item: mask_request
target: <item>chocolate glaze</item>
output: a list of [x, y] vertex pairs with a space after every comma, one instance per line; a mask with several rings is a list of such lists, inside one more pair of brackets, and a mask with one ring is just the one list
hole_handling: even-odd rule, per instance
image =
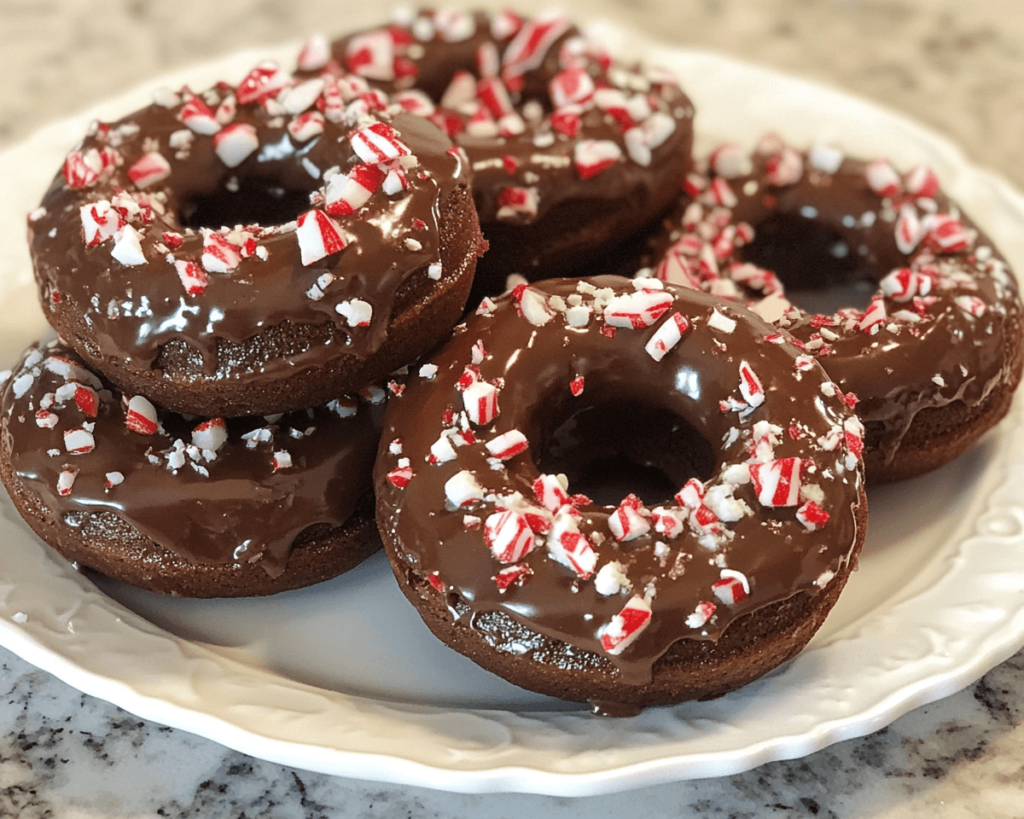
[[[217, 137], [194, 132], [180, 118], [191, 93], [159, 92], [159, 101], [112, 124], [96, 124], [70, 157], [74, 159], [106, 151], [111, 163], [89, 185], [74, 187], [59, 173], [28, 223], [31, 252], [44, 308], [51, 315], [62, 301], [74, 303], [93, 332], [93, 349], [79, 349], [96, 365], [116, 359], [128, 370], [148, 372], [168, 341], [179, 339], [201, 354], [205, 373], [261, 383], [347, 355], [369, 358], [387, 335], [397, 293], [413, 278], [428, 282], [428, 267], [440, 260], [439, 210], [452, 192], [468, 186], [470, 169], [445, 136], [430, 123], [401, 112], [377, 110], [378, 100], [355, 93], [366, 85], [354, 77], [343, 89], [343, 103], [324, 121], [322, 134], [299, 137], [288, 131], [298, 120], [283, 107], [289, 102], [279, 89], [250, 104], [238, 105], [229, 125], [254, 128], [259, 147], [234, 168], [228, 167], [215, 150]], [[323, 214], [325, 177], [332, 168], [344, 173], [361, 162], [348, 139], [357, 128], [381, 121], [392, 126], [415, 158], [406, 162], [407, 191], [389, 195], [379, 188], [355, 214], [333, 217], [348, 247], [303, 265], [294, 217], [297, 203]], [[259, 192], [281, 223], [256, 225], [253, 217], [269, 215], [247, 202], [236, 203], [243, 230], [230, 233], [217, 222], [218, 208], [208, 209], [209, 227], [229, 235], [243, 257], [227, 272], [215, 272], [204, 257], [204, 230], [185, 226], [197, 203], [224, 196], [237, 187]], [[218, 341], [239, 343], [281, 323], [336, 326], [346, 342], [332, 347], [312, 343], [291, 356], [258, 361], [256, 365], [218, 359]], [[131, 227], [139, 231], [144, 264], [125, 264], [113, 258], [114, 237], [87, 248], [79, 209], [103, 201], [124, 207]], [[139, 189], [128, 172], [145, 153], [158, 152], [170, 167], [168, 177]], [[187, 293], [173, 263], [187, 259], [206, 267], [209, 279], [202, 293]], [[335, 307], [355, 298], [367, 302], [373, 310], [368, 326], [353, 326]], [[219, 85], [200, 96], [213, 109], [236, 100], [231, 86]], [[320, 92], [300, 116], [324, 107], [327, 91]], [[314, 288], [326, 273], [333, 278], [319, 296]]]
[[[335, 63], [362, 75], [374, 85], [392, 92], [413, 87], [426, 93], [438, 106], [429, 116], [444, 127], [468, 155], [474, 173], [473, 192], [485, 236], [498, 248], [482, 260], [484, 276], [515, 270], [533, 279], [534, 268], [562, 265], [561, 275], [595, 255], [594, 247], [610, 248], [669, 206], [674, 182], [689, 170], [695, 108], [670, 74], [615, 61], [562, 15], [554, 11], [523, 21], [507, 13], [425, 11], [398, 16], [388, 28], [341, 37], [331, 45]], [[478, 54], [493, 47], [497, 68], [516, 113], [526, 124], [522, 133], [509, 132], [498, 124], [475, 126], [470, 117], [481, 105], [476, 98], [461, 106], [442, 108], [440, 104], [455, 74], [468, 73], [474, 81], [485, 76]], [[582, 68], [602, 95], [621, 93], [621, 110], [610, 110], [607, 97], [557, 106], [550, 89], [552, 79], [569, 67]], [[511, 57], [521, 32], [551, 24], [556, 34], [525, 69]], [[588, 177], [576, 164], [575, 154], [592, 141], [615, 147], [622, 155], [607, 169]], [[394, 60], [399, 74], [358, 63], [368, 36], [384, 35], [382, 50]], [[643, 159], [629, 144], [659, 118], [670, 131], [659, 137]], [[526, 190], [533, 199], [531, 207], [507, 207], [502, 200], [508, 190]], [[580, 117], [578, 134], [566, 134], [558, 120], [568, 114]], [[600, 236], [588, 231], [589, 224], [599, 224]], [[583, 208], [587, 218], [573, 218]]]
[[[489, 612], [502, 612], [534, 632], [613, 661], [624, 681], [639, 685], [650, 679], [652, 665], [677, 640], [716, 640], [737, 617], [802, 592], [816, 594], [845, 565], [864, 532], [857, 532], [856, 511], [861, 489], [860, 424], [818, 365], [803, 366], [800, 350], [754, 314], [691, 289], [665, 287], [672, 300], [662, 320], [643, 329], [610, 328], [601, 316], [610, 295], [634, 293], [634, 285], [618, 277], [597, 277], [582, 303], [598, 306], [584, 328], [567, 326], [566, 302], [580, 293], [577, 280], [549, 280], [500, 298], [492, 311], [482, 306], [431, 359], [431, 366], [412, 375], [404, 392], [390, 402], [374, 477], [381, 534], [398, 571], [430, 579], [455, 616], [471, 626]], [[673, 412], [712, 446], [717, 460], [703, 490], [742, 501], [739, 520], [703, 527], [670, 497], [662, 505], [682, 514], [681, 533], [671, 537], [655, 529], [620, 543], [608, 525], [616, 510], [577, 497], [579, 529], [595, 547], [597, 558], [593, 576], [584, 577], [551, 556], [541, 527], [536, 528], [534, 549], [514, 565], [527, 567], [528, 575], [501, 592], [494, 578], [506, 565], [494, 558], [483, 533], [487, 519], [504, 507], [546, 515], [533, 489], [550, 428], [579, 410], [625, 399]], [[799, 508], [812, 496], [829, 515], [826, 523], [813, 531], [798, 520], [796, 505], [768, 509], [732, 465], [794, 457], [810, 460]], [[602, 649], [601, 635], [626, 602], [638, 594], [654, 610], [649, 626], [617, 656]], [[477, 361], [479, 380], [498, 384], [499, 414], [487, 424], [470, 424], [457, 382]], [[660, 362], [644, 348], [676, 311], [688, 320], [689, 328]], [[501, 464], [491, 457], [484, 443], [513, 429], [524, 433], [530, 448]], [[727, 568], [744, 574], [751, 596], [732, 605], [721, 601], [711, 589]], [[464, 471], [481, 485], [483, 497], [454, 509], [445, 484]], [[433, 445], [451, 428], [470, 429], [477, 443], [455, 446], [452, 460], [431, 458]], [[747, 361], [766, 391], [765, 403], [751, 410], [740, 391], [740, 363]], [[630, 585], [610, 594], [597, 591], [603, 567], [617, 560]], [[706, 600], [718, 606], [710, 620], [695, 624], [694, 611]], [[621, 436], [642, 438], [648, 430], [625, 424]], [[569, 383], [582, 376], [583, 392], [575, 397]]]
[[[21, 486], [35, 494], [51, 515], [59, 537], [79, 541], [84, 517], [107, 511], [118, 516], [154, 542], [193, 563], [257, 562], [273, 578], [283, 570], [296, 535], [314, 524], [343, 525], [369, 486], [383, 408], [383, 391], [372, 392], [376, 405], [347, 395], [328, 405], [272, 418], [253, 417], [228, 420], [228, 440], [213, 453], [185, 452], [180, 468], [169, 467], [176, 440], [190, 447], [193, 429], [203, 421], [158, 410], [160, 430], [148, 436], [126, 428], [126, 410], [120, 394], [88, 370], [80, 357], [57, 341], [43, 347], [31, 347], [4, 386], [0, 411], [4, 451]], [[68, 383], [82, 384], [94, 390], [99, 399], [96, 417], [87, 416], [73, 398], [57, 392]], [[65, 433], [75, 429], [91, 430], [94, 450], [74, 455], [66, 450]], [[58, 478], [64, 470], [77, 471], [68, 495], [58, 493]], [[289, 454], [292, 465], [275, 468], [275, 453]], [[52, 426], [41, 426], [36, 417], [38, 412], [53, 414]], [[248, 444], [242, 435], [262, 430], [261, 439]], [[108, 487], [111, 473], [119, 473], [123, 481]]]
[[[901, 443], [920, 411], [959, 402], [975, 408], [1003, 389], [1013, 389], [1020, 379], [1022, 310], [1017, 284], [1004, 258], [965, 213], [940, 190], [929, 196], [914, 196], [909, 187], [915, 170], [901, 177], [894, 172], [900, 191], [882, 197], [868, 184], [866, 162], [842, 156], [834, 147], [817, 146], [810, 152], [795, 151], [771, 135], [763, 140], [741, 172], [716, 173], [715, 153], [688, 182], [697, 197], [658, 239], [662, 247], [676, 243], [657, 267], [660, 278], [683, 280], [721, 296], [749, 302], [799, 339], [843, 389], [859, 397], [858, 413], [870, 430], [876, 452], [893, 473], [906, 472], [895, 464]], [[755, 301], [775, 290], [826, 288], [842, 282], [863, 281], [874, 306], [884, 305], [884, 320], [871, 328], [863, 306], [845, 308], [828, 317], [783, 304]], [[935, 216], [950, 215], [964, 227], [966, 246], [950, 251], [938, 250], [927, 236], [910, 249], [896, 246], [897, 220], [903, 207], [925, 224]], [[916, 298], [886, 291], [879, 283], [899, 267], [930, 274], [930, 287]], [[713, 272], [698, 261], [698, 253], [679, 253], [681, 239], [710, 245], [741, 224], [752, 228], [753, 242], [736, 235], [721, 245]], [[753, 289], [739, 280], [750, 273], [735, 264], [746, 260], [766, 267], [781, 264], [780, 275]], [[793, 239], [830, 245], [833, 256], [795, 258]], [[772, 184], [769, 170], [785, 153], [798, 178]], [[722, 205], [722, 192], [712, 190], [708, 182], [717, 179], [736, 200]], [[681, 272], [680, 257], [690, 272]], [[779, 230], [778, 240], [767, 235]]]

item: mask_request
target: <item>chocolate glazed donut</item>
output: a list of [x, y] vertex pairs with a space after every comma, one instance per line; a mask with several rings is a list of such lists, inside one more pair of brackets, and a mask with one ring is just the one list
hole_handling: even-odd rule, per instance
[[862, 429], [845, 396], [791, 338], [738, 305], [653, 280], [597, 279], [542, 281], [483, 304], [389, 402], [375, 476], [380, 531], [400, 585], [437, 636], [484, 667], [521, 686], [566, 699], [598, 702], [607, 710], [718, 696], [754, 679], [800, 651], [835, 602], [864, 540], [866, 513], [860, 454]]
[[336, 71], [340, 66], [395, 94], [397, 102], [443, 126], [468, 155], [474, 172], [473, 193], [490, 251], [480, 260], [471, 305], [482, 295], [503, 292], [508, 274], [519, 273], [531, 280], [570, 274], [604, 258], [671, 204], [675, 186], [691, 165], [693, 106], [674, 78], [666, 73], [617, 62], [559, 12], [547, 12], [526, 21], [509, 12], [495, 14], [429, 10], [397, 17], [390, 26], [341, 38], [329, 47], [317, 40], [309, 42], [298, 63], [305, 71]]
[[237, 419], [189, 419], [157, 408], [140, 396], [122, 396], [89, 370], [74, 352], [58, 342], [27, 351], [15, 371], [0, 378], [0, 475], [22, 517], [42, 539], [72, 562], [148, 590], [188, 597], [224, 597], [264, 595], [320, 582], [352, 568], [381, 547], [373, 518], [371, 475], [384, 403], [382, 389], [367, 391], [365, 399], [344, 396], [324, 406], [278, 416]]
[[29, 221], [29, 244], [47, 319], [87, 362], [128, 394], [143, 394], [173, 411], [215, 416], [271, 413], [313, 406], [372, 382], [433, 346], [460, 317], [482, 242], [469, 190], [470, 171], [462, 155], [435, 125], [400, 110], [357, 77], [324, 77], [300, 83], [271, 64], [260, 64], [236, 88], [222, 84], [203, 93], [159, 91], [152, 105], [111, 124], [96, 123], [68, 159]]
[[[1024, 364], [1021, 303], [1014, 274], [987, 236], [941, 190], [937, 175], [922, 165], [900, 175], [887, 160], [859, 161], [824, 143], [800, 152], [769, 134], [750, 157], [733, 144], [717, 148], [703, 168], [689, 177], [680, 215], [667, 221], [656, 252], [658, 278], [699, 288], [725, 298], [751, 302], [755, 310], [793, 334], [806, 354], [818, 360], [843, 391], [858, 396], [857, 410], [866, 427], [865, 460], [869, 482], [899, 481], [941, 466], [963, 452], [1007, 413]], [[829, 303], [819, 311], [800, 307], [823, 297]], [[834, 308], [843, 296], [858, 299], [861, 304]]]

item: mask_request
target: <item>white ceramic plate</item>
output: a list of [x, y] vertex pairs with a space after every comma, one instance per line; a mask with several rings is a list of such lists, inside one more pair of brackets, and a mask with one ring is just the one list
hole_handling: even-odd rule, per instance
[[[579, 706], [544, 699], [503, 683], [435, 641], [400, 595], [381, 556], [347, 576], [311, 589], [262, 600], [201, 602], [164, 599], [107, 582], [95, 586], [38, 542], [4, 498], [0, 511], [0, 643], [87, 693], [109, 700], [136, 714], [208, 737], [257, 757], [332, 774], [462, 791], [521, 791], [571, 795], [593, 794], [688, 777], [707, 777], [741, 771], [770, 760], [802, 756], [836, 741], [874, 731], [919, 704], [949, 695], [1024, 646], [1024, 422], [1019, 404], [998, 430], [957, 462], [925, 478], [871, 494], [871, 530], [859, 569], [821, 632], [797, 659], [756, 683], [717, 701], [654, 709], [627, 720], [595, 719]], [[664, 49], [605, 26], [600, 33], [621, 49], [640, 52], [677, 70], [697, 102], [703, 147], [723, 137], [749, 143], [769, 128], [800, 144], [819, 137], [839, 140], [851, 153], [889, 155], [901, 166], [926, 161], [1020, 268], [1024, 270], [1024, 200], [1002, 180], [967, 165], [958, 151], [940, 138], [888, 111], [825, 88], [708, 54]], [[25, 345], [44, 332], [24, 243], [24, 219], [92, 115], [112, 119], [148, 102], [148, 92], [137, 91], [45, 130], [0, 156], [0, 359], [11, 363]], [[166, 78], [169, 85], [240, 77], [261, 55], [245, 53]]]

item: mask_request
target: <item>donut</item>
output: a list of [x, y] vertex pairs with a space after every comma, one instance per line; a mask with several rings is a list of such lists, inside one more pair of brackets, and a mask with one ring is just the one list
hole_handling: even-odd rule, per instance
[[838, 387], [786, 335], [741, 306], [657, 281], [606, 276], [522, 285], [495, 301], [487, 300], [426, 363], [412, 369], [403, 390], [389, 401], [374, 477], [379, 530], [398, 582], [429, 628], [447, 644], [518, 686], [569, 700], [590, 701], [606, 712], [724, 694], [760, 676], [801, 650], [835, 602], [863, 543], [867, 511], [862, 479], [861, 424]]
[[601, 46], [586, 37], [562, 12], [549, 11], [527, 20], [509, 12], [426, 11], [397, 13], [391, 25], [343, 37], [330, 44], [312, 38], [301, 53], [297, 65], [307, 72], [347, 70], [394, 94], [398, 103], [440, 124], [466, 152], [472, 165], [474, 198], [490, 251], [479, 261], [472, 305], [483, 295], [504, 292], [507, 277], [515, 272], [532, 279], [569, 274], [601, 259], [671, 205], [677, 184], [690, 168], [694, 109], [673, 75], [613, 60]]
[[142, 394], [172, 411], [213, 417], [291, 411], [323, 403], [342, 393], [360, 389], [432, 347], [461, 316], [482, 242], [469, 189], [469, 169], [463, 156], [432, 123], [404, 112], [357, 77], [294, 79], [273, 64], [261, 63], [236, 87], [221, 84], [205, 92], [158, 90], [152, 104], [114, 123], [94, 123], [84, 140], [71, 152], [28, 224], [31, 253], [45, 313], [53, 326], [87, 363], [127, 394]]
[[383, 389], [368, 390], [366, 399], [344, 396], [315, 408], [276, 416], [232, 419], [187, 417], [158, 408], [142, 396], [122, 394], [93, 372], [69, 346], [56, 342], [28, 349], [15, 370], [0, 374], [0, 476], [17, 510], [39, 537], [74, 564], [151, 591], [187, 597], [230, 597], [264, 595], [313, 584], [345, 572], [381, 548], [373, 517], [372, 472], [383, 411]]
[[865, 459], [868, 481], [880, 483], [905, 479], [941, 466], [965, 451], [1007, 413], [1022, 370], [1022, 312], [1017, 283], [1005, 259], [962, 209], [942, 192], [936, 173], [921, 165], [900, 174], [885, 158], [865, 161], [848, 157], [837, 147], [819, 142], [803, 152], [767, 135], [750, 156], [732, 143], [720, 146], [687, 181], [678, 219], [669, 220], [656, 241], [656, 274], [660, 279], [703, 289], [721, 297], [751, 301], [753, 309], [793, 334], [804, 353], [819, 361], [843, 392], [858, 396], [857, 410], [865, 425]]

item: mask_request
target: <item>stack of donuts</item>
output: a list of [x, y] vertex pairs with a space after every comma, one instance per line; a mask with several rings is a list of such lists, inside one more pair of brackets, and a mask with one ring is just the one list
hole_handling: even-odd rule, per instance
[[387, 25], [335, 39], [310, 38], [290, 71], [262, 62], [236, 85], [159, 91], [152, 105], [113, 123], [97, 123], [72, 151], [28, 224], [42, 307], [60, 338], [30, 348], [2, 385], [2, 478], [17, 508], [40, 537], [76, 564], [154, 591], [194, 597], [262, 595], [315, 583], [346, 571], [383, 545], [400, 588], [440, 640], [516, 685], [623, 715], [649, 705], [720, 696], [763, 675], [799, 652], [824, 620], [854, 569], [868, 523], [865, 486], [918, 476], [957, 457], [1005, 415], [1022, 372], [1021, 307], [1013, 274], [997, 250], [922, 166], [900, 172], [883, 159], [857, 160], [824, 143], [798, 149], [768, 135], [749, 153], [732, 144], [692, 157], [694, 107], [671, 74], [615, 59], [558, 12], [534, 17], [428, 9], [401, 13]]

